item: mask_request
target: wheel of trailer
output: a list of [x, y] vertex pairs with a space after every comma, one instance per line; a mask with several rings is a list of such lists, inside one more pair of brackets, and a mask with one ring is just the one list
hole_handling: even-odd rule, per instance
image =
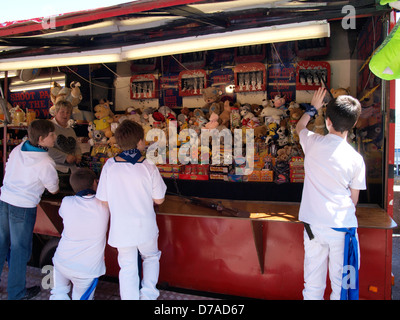
[[44, 245], [42, 250], [40, 254], [39, 263], [40, 268], [41, 268], [46, 265], [53, 265], [52, 260], [53, 257], [57, 247], [60, 240], [60, 238], [52, 238]]

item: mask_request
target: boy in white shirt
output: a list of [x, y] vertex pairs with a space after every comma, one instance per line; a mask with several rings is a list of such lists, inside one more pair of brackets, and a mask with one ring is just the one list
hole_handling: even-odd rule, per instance
[[[346, 141], [348, 132], [353, 128], [357, 121], [361, 112], [361, 106], [359, 101], [350, 96], [340, 96], [329, 103], [326, 109], [326, 124], [329, 134], [323, 136], [309, 131], [306, 127], [310, 119], [322, 106], [326, 90], [322, 88], [315, 92], [311, 102], [296, 127], [305, 156], [304, 164], [305, 170], [305, 177], [299, 215], [299, 219], [305, 223], [304, 240], [305, 255], [304, 262], [304, 276], [305, 286], [303, 292], [304, 299], [321, 300], [324, 295], [328, 265], [332, 291], [330, 299], [358, 299], [358, 277], [359, 259], [356, 229], [358, 225], [355, 210], [360, 190], [366, 189], [365, 174], [365, 165], [362, 156]], [[345, 244], [349, 251], [355, 255], [349, 255], [345, 249]]]
[[[125, 119], [116, 129], [115, 136], [118, 145], [124, 151], [114, 158], [108, 159], [102, 170], [96, 197], [102, 201], [107, 202], [110, 209], [110, 220], [109, 245], [118, 248], [118, 260], [120, 268], [119, 278], [121, 299], [125, 300], [150, 299], [156, 300], [160, 292], [156, 289], [159, 273], [159, 260], [161, 253], [158, 249], [158, 229], [153, 203], [160, 204], [164, 201], [166, 186], [156, 166], [144, 158], [141, 154], [145, 146], [143, 129], [139, 123]], [[139, 292], [138, 260], [136, 255], [139, 250], [143, 263], [143, 272], [142, 287]]]
[[39, 119], [32, 122], [28, 128], [28, 140], [15, 147], [10, 154], [6, 167], [0, 198], [0, 274], [6, 258], [9, 252], [9, 267], [7, 291], [9, 300], [31, 299], [41, 291], [39, 286], [26, 289], [26, 267], [31, 255], [33, 230], [36, 219], [37, 206], [45, 189], [54, 194], [58, 192], [58, 178], [54, 162], [47, 153], [48, 147], [53, 147], [56, 139], [54, 124], [47, 120]]
[[[59, 213], [63, 220], [64, 227], [60, 241], [53, 258], [54, 270], [54, 287], [51, 291], [50, 300], [69, 300], [70, 285], [71, 281], [73, 285], [72, 296], [72, 300], [80, 300], [85, 292], [98, 277], [105, 274], [105, 267], [104, 254], [109, 218], [109, 212], [107, 206], [105, 205], [95, 197], [97, 186], [97, 178], [95, 173], [91, 170], [87, 168], [79, 168], [72, 173], [70, 177], [70, 183], [76, 195], [64, 197], [60, 206]], [[94, 289], [90, 294], [88, 300], [93, 299]]]

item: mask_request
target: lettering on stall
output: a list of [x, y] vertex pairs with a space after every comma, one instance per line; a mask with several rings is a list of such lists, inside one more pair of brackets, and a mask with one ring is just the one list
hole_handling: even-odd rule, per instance
[[49, 118], [50, 98], [50, 89], [44, 89], [42, 90], [36, 90], [20, 92], [13, 92], [9, 94], [9, 100], [12, 106], [14, 107], [18, 105], [20, 106], [22, 110], [27, 111], [25, 109], [34, 110], [36, 114], [36, 118]]

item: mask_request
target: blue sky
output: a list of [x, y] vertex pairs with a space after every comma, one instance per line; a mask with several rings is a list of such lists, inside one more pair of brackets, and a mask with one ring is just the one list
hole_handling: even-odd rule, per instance
[[3, 5], [0, 11], [0, 23], [10, 21], [32, 19], [32, 18], [47, 17], [53, 15], [84, 10], [95, 8], [106, 7], [121, 3], [131, 2], [132, 0], [68, 0], [63, 2], [59, 2], [52, 0], [38, 0], [34, 1], [30, 0], [12, 0]]

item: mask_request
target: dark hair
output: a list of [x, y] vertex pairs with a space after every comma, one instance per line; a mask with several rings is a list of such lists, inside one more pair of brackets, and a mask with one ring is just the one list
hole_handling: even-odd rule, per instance
[[347, 95], [340, 95], [335, 100], [331, 100], [328, 104], [326, 110], [326, 117], [330, 119], [332, 123], [333, 128], [337, 131], [342, 133], [345, 131], [350, 131], [354, 126], [358, 120], [361, 112], [361, 106], [359, 101], [351, 96]]
[[94, 181], [98, 178], [97, 177], [96, 175], [91, 169], [87, 168], [78, 168], [78, 169], [72, 172], [69, 181], [71, 186], [75, 193], [87, 189], [91, 189], [93, 186]]
[[38, 145], [39, 141], [39, 137], [41, 137], [46, 138], [50, 132], [54, 132], [55, 128], [54, 124], [50, 121], [45, 119], [37, 119], [33, 121], [29, 124], [28, 130], [28, 134], [29, 142], [33, 145]]
[[124, 120], [117, 128], [114, 135], [117, 143], [119, 147], [123, 150], [127, 150], [137, 148], [137, 145], [140, 140], [144, 139], [144, 130], [142, 126], [134, 121], [130, 120]]

